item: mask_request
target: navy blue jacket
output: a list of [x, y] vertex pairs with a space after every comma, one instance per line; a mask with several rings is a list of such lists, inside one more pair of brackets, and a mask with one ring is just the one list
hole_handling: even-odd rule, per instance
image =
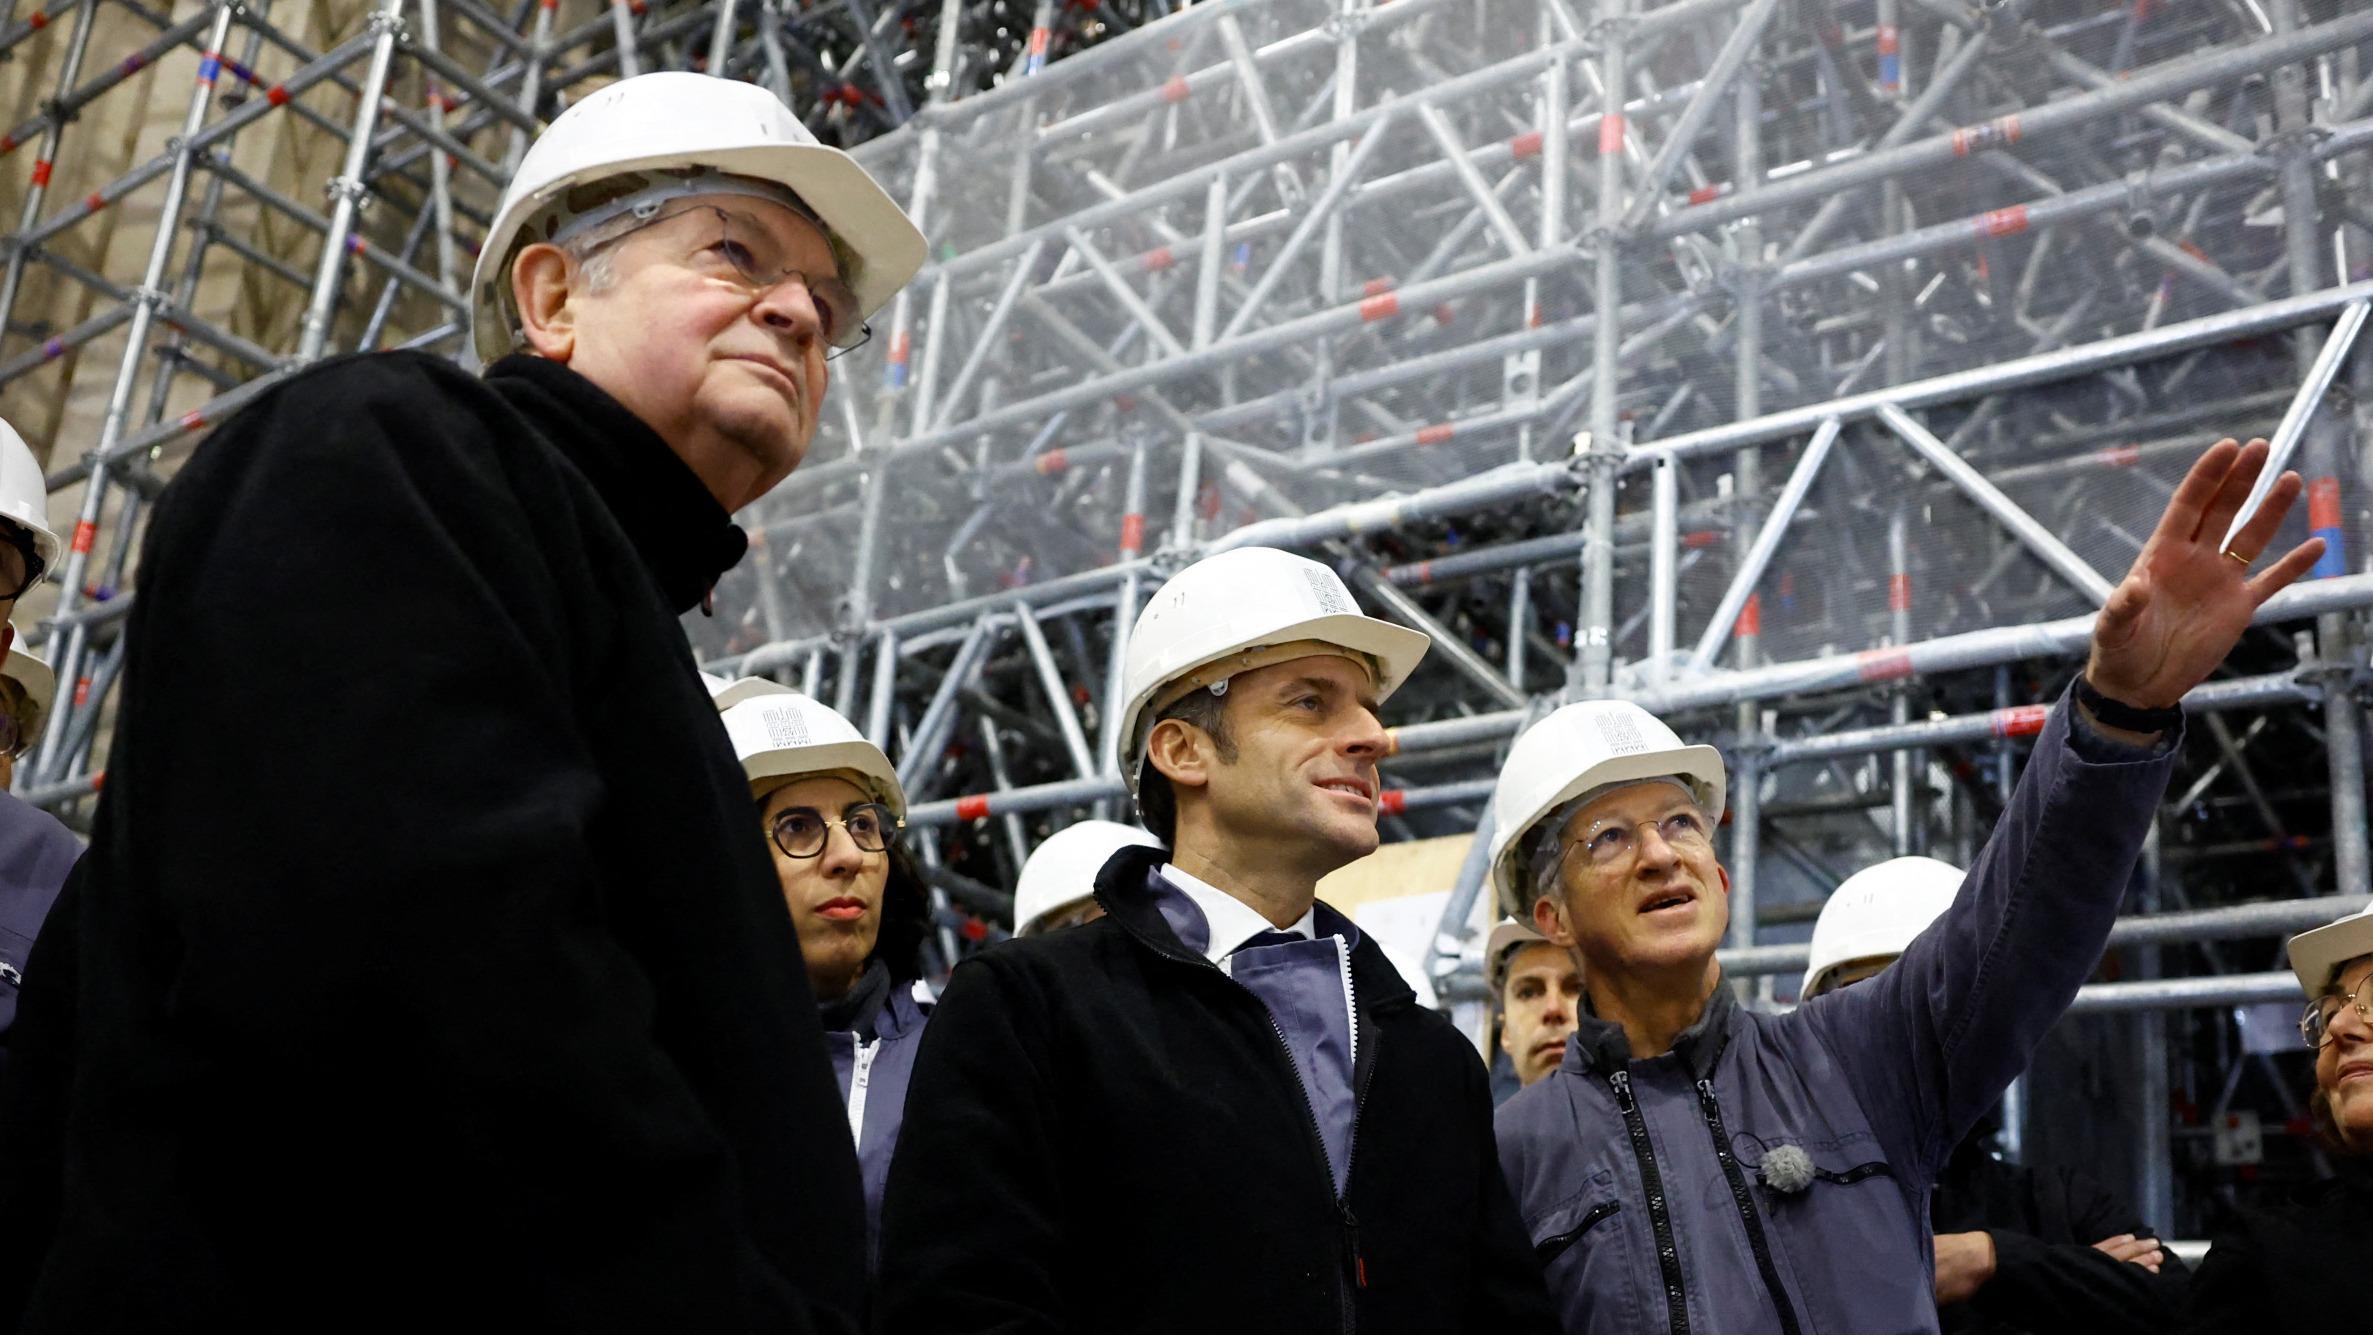
[[[1096, 880], [1105, 917], [1089, 924], [999, 944], [957, 966], [920, 1050], [883, 1218], [883, 1292], [888, 1335], [1217, 1334], [1542, 1335], [1555, 1325], [1493, 1153], [1485, 1072], [1473, 1044], [1440, 1015], [1423, 1008], [1371, 939], [1350, 955], [1358, 1013], [1357, 1120], [1346, 1193], [1339, 1199], [1296, 1068], [1259, 997], [1183, 943], [1158, 910], [1153, 885], [1166, 851], [1142, 847], [1117, 853]], [[1321, 931], [1340, 918], [1321, 904]]]
[[81, 852], [82, 845], [56, 818], [6, 792], [0, 792], [0, 1079], [6, 1076], [7, 1038], [13, 1027], [23, 974], [35, 938]]
[[[2098, 961], [2174, 759], [2175, 734], [2143, 753], [2073, 726], [2064, 700], [2041, 733], [2011, 801], [1950, 909], [1879, 976], [1776, 1017], [1748, 1013], [1720, 986], [1700, 1019], [1665, 1056], [1634, 1061], [1622, 1029], [1587, 1012], [1559, 1070], [1503, 1105], [1497, 1117], [1502, 1162], [1570, 1335], [1700, 1331], [1731, 1335], [1796, 1335], [1800, 1332], [1936, 1332], [1929, 1195], [1954, 1146], [1997, 1099]], [[1763, 1185], [1759, 1168], [1781, 1146], [1802, 1151], [1815, 1173], [1794, 1192]]]
[[[876, 1036], [870, 1044], [850, 1030], [827, 1030], [824, 1037], [844, 1102], [848, 1105], [865, 1198], [869, 1264], [878, 1260], [879, 1222], [890, 1166], [903, 1123], [904, 1109], [916, 1054], [934, 1004], [926, 985], [893, 983], [873, 1023]], [[861, 1105], [856, 1097], [861, 1075], [864, 1098]]]

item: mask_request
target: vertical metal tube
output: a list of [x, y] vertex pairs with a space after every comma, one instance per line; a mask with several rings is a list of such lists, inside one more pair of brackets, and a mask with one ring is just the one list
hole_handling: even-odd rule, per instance
[[[1103, 773], [1120, 774], [1119, 748], [1128, 742], [1117, 735], [1123, 704], [1126, 656], [1140, 597], [1140, 578], [1135, 569], [1124, 575], [1116, 594], [1102, 703], [1099, 713], [1099, 736], [1096, 756]], [[1150, 445], [1142, 436], [1135, 442], [1127, 474], [1116, 561], [1127, 566], [1143, 555]]]
[[[2373, 849], [2368, 843], [2363, 721], [2345, 670], [2354, 658], [2355, 627], [2348, 613], [2329, 613], [2317, 618], [2317, 656], [2332, 670], [2324, 703], [2327, 765], [2331, 791], [2335, 882], [2339, 894], [2366, 893], [2373, 880]], [[2290, 63], [2273, 71], [2277, 133], [2287, 137], [2280, 155], [2279, 185], [2284, 211], [2285, 255], [2294, 296], [2326, 286], [2320, 255], [2320, 207], [2306, 144], [2312, 126], [2306, 67]], [[2301, 377], [2310, 382], [2336, 367], [2318, 366], [2324, 340], [2316, 326], [2299, 329], [2294, 346]], [[2275, 34], [2293, 33], [2302, 25], [2298, 0], [2267, 0]], [[2327, 422], [2317, 431], [2317, 455], [2328, 460], [2338, 453], [2337, 423]], [[2365, 316], [2354, 309], [2345, 316], [2350, 338], [2362, 327]]]
[[1674, 648], [1676, 606], [1677, 496], [1676, 464], [1671, 454], [1660, 454], [1651, 466], [1652, 509], [1650, 621], [1649, 659], [1651, 672], [1659, 682], [1667, 675]]
[[[737, 0], [716, 0], [716, 15], [706, 62], [706, 72], [715, 77], [726, 77], [733, 38], [737, 24]], [[890, 77], [888, 72], [884, 72], [883, 77]]]
[[1743, 753], [1734, 768], [1731, 787], [1732, 825], [1730, 920], [1726, 943], [1735, 949], [1755, 945], [1760, 844], [1760, 803], [1761, 761], [1758, 753]]
[[[621, 77], [638, 77], [643, 71], [630, 0], [608, 0]], [[437, 0], [422, 0], [424, 8], [434, 4]]]
[[[1013, 788], [1002, 735], [994, 720], [984, 716], [976, 722], [993, 782], [1000, 791]], [[1008, 810], [999, 820], [1007, 842], [1009, 854], [1017, 871], [1027, 861], [1030, 849], [1025, 827], [1020, 816]]]
[[[2171, 1111], [2165, 1012], [2142, 1011], [2134, 1019], [2140, 1069], [2137, 1087], [2141, 1123], [2134, 1144], [2137, 1163], [2138, 1203], [2142, 1218], [2160, 1227], [2171, 1227], [2174, 1216]], [[2137, 869], [2136, 904], [2141, 914], [2157, 913], [2161, 907], [2161, 831], [2155, 820]], [[2139, 946], [2137, 976], [2146, 979], [2162, 975], [2161, 948], [2153, 943]]]
[[[520, 85], [518, 108], [526, 117], [535, 118], [541, 98], [545, 64], [551, 57], [551, 32], [558, 0], [539, 0]], [[514, 127], [504, 166], [506, 176], [516, 169], [527, 148], [530, 136], [524, 127]]]
[[1015, 608], [1017, 627], [1036, 670], [1044, 693], [1077, 775], [1082, 778], [1093, 778], [1100, 770], [1087, 744], [1068, 686], [1032, 609], [1025, 603]]
[[[381, 105], [401, 24], [402, 0], [383, 0], [370, 22], [374, 38], [369, 65], [357, 98], [355, 120], [339, 176], [329, 183], [334, 199], [328, 221], [328, 229], [306, 312], [302, 318], [297, 358], [308, 362], [322, 355], [328, 342], [358, 208], [368, 189], [365, 180]], [[430, 155], [441, 161], [441, 152]]]
[[884, 627], [876, 638], [876, 656], [872, 686], [865, 725], [865, 735], [877, 746], [887, 750], [890, 742], [890, 717], [895, 694], [896, 670], [900, 654], [898, 637], [893, 630]]
[[1511, 685], [1521, 692], [1525, 690], [1525, 661], [1532, 616], [1530, 583], [1532, 572], [1531, 567], [1519, 567], [1513, 572], [1508, 615], [1508, 633], [1506, 639], [1506, 675]]
[[[33, 230], [39, 220], [53, 165], [58, 159], [68, 116], [58, 114], [44, 132], [31, 181], [27, 184], [16, 234], [20, 237]], [[86, 55], [100, 0], [86, 0], [78, 11], [60, 64], [54, 100], [61, 104], [75, 87]], [[0, 351], [5, 349], [6, 330], [21, 290], [24, 268], [30, 257], [27, 247], [18, 244], [9, 248], [4, 272], [0, 272]]]
[[1224, 254], [1228, 197], [1227, 179], [1224, 173], [1215, 173], [1206, 191], [1205, 214], [1196, 284], [1191, 347], [1198, 350], [1210, 346], [1216, 334], [1218, 297]]
[[[213, 77], [202, 77], [195, 83], [185, 113], [142, 282], [135, 294], [126, 339], [97, 442], [90, 454], [85, 496], [60, 577], [56, 616], [65, 619], [79, 606], [93, 542], [114, 474], [106, 458], [123, 438], [141, 366], [159, 305], [164, 299], [163, 287], [196, 163], [192, 143], [203, 128], [216, 90]], [[53, 707], [31, 769], [46, 779], [59, 776], [69, 756], [64, 742], [74, 708]], [[78, 676], [88, 639], [88, 623], [74, 620], [52, 665], [58, 681], [70, 692]], [[231, 0], [216, 3], [204, 50], [221, 52], [237, 11]]]
[[1628, 89], [1627, 36], [1630, 23], [1630, 0], [1607, 0], [1600, 14], [1602, 115], [1598, 148], [1598, 190], [1595, 244], [1593, 375], [1588, 462], [1588, 536], [1582, 560], [1583, 602], [1579, 622], [1578, 684], [1586, 693], [1603, 693], [1612, 681], [1615, 485], [1623, 450], [1618, 437], [1619, 354], [1621, 343], [1621, 241], [1625, 206], [1623, 154], [1627, 135], [1624, 111]]
[[[444, 152], [432, 151], [427, 155], [431, 174], [430, 210], [433, 216], [439, 284], [450, 290], [462, 290], [458, 274], [450, 188], [451, 166]], [[445, 94], [432, 69], [424, 64], [420, 73], [424, 84], [426, 122], [434, 132], [445, 133]], [[419, 0], [420, 42], [424, 50], [439, 51], [438, 0]]]
[[[1890, 515], [1887, 534], [1890, 573], [1888, 591], [1893, 647], [1901, 648], [1911, 642], [1911, 580], [1908, 549], [1908, 515], [1900, 504]], [[1901, 747], [1892, 753], [1892, 844], [1896, 856], [1908, 856], [1922, 851], [1917, 826], [1916, 778], [1921, 771], [1916, 750]], [[1911, 722], [1911, 696], [1908, 684], [1899, 684], [1891, 691], [1890, 718], [1899, 727]]]

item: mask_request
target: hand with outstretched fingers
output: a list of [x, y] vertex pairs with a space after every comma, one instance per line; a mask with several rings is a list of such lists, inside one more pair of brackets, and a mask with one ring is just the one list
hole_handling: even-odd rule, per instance
[[2303, 488], [2297, 473], [2284, 473], [2228, 548], [2223, 540], [2265, 464], [2269, 445], [2259, 438], [2242, 447], [2229, 438], [2211, 447], [2189, 470], [2124, 580], [2112, 591], [2095, 624], [2086, 676], [2094, 688], [2113, 701], [2143, 709], [2171, 708], [2222, 663], [2263, 602], [2307, 572], [2324, 552], [2323, 539], [2311, 538], [2253, 575], [2252, 570]]

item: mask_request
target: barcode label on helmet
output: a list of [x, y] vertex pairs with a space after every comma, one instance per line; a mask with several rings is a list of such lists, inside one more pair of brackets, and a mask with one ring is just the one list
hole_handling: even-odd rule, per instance
[[1632, 720], [1618, 715], [1601, 714], [1595, 721], [1610, 752], [1617, 754], [1629, 754], [1647, 749], [1647, 743]]
[[804, 719], [798, 710], [793, 708], [767, 710], [763, 716], [771, 747], [782, 748], [805, 746], [810, 743], [810, 734]]
[[1331, 573], [1322, 569], [1305, 569], [1304, 573], [1321, 612], [1326, 615], [1346, 615], [1355, 611], [1340, 583]]

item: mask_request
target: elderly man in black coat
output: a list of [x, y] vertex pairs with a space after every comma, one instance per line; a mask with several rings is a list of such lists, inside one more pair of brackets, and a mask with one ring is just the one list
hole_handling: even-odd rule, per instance
[[483, 379], [421, 354], [377, 354], [326, 362], [272, 389], [213, 434], [162, 497], [147, 535], [121, 709], [91, 849], [33, 956], [1, 1160], [0, 1319], [27, 1331], [416, 1328], [847, 1332], [863, 1318], [864, 1234], [855, 1161], [798, 948], [737, 766], [677, 624], [746, 548], [729, 517], [795, 468], [815, 429], [827, 358], [913, 273], [922, 239], [868, 176], [753, 85], [664, 73], [616, 83], [563, 114], [524, 159], [484, 250], [473, 298]]

